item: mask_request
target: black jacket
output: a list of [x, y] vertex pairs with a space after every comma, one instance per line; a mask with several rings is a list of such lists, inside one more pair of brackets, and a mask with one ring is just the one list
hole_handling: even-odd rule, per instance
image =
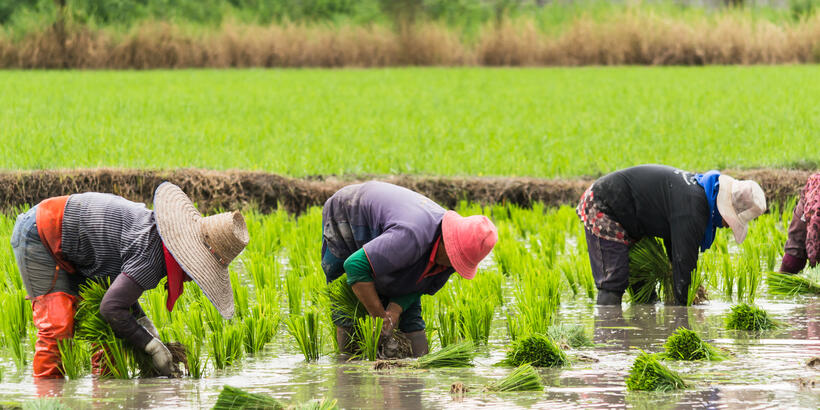
[[662, 239], [673, 267], [675, 295], [678, 304], [685, 305], [692, 272], [697, 264], [699, 246], [703, 238], [709, 217], [709, 207], [704, 189], [695, 181], [694, 174], [663, 165], [641, 165], [617, 171], [599, 178], [593, 185], [594, 200], [600, 210], [622, 225], [631, 239], [638, 240], [646, 236], [658, 237]]

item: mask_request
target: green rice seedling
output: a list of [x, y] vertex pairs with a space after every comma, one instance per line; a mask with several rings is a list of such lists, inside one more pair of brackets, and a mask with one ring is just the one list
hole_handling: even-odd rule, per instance
[[485, 344], [488, 342], [494, 311], [494, 306], [488, 303], [482, 303], [479, 301], [462, 303], [460, 308], [458, 308], [460, 315], [459, 319], [462, 335], [476, 344]]
[[697, 361], [701, 360], [714, 361], [719, 361], [727, 359], [727, 355], [717, 349], [707, 342], [703, 341], [697, 333], [686, 328], [680, 327], [667, 340], [664, 344], [665, 352], [661, 356], [674, 360]]
[[320, 400], [312, 400], [308, 402], [295, 407], [296, 409], [301, 410], [334, 410], [338, 409], [338, 403], [336, 399], [330, 400], [324, 398]]
[[[164, 338], [162, 332], [171, 322], [171, 316], [166, 307], [167, 295], [166, 283], [167, 279], [163, 278], [156, 288], [150, 290], [143, 293], [142, 300], [145, 302], [140, 304], [149, 316], [157, 329]], [[108, 285], [105, 286], [106, 290]]]
[[65, 338], [57, 341], [61, 359], [60, 371], [67, 379], [75, 380], [84, 376], [90, 368], [90, 362], [91, 360], [88, 346], [85, 346], [83, 342], [78, 341], [73, 338]]
[[548, 270], [544, 271], [533, 266], [526, 269], [522, 275], [515, 279], [513, 293], [516, 301], [512, 308], [507, 311], [508, 321], [511, 314], [516, 316], [518, 331], [526, 334], [537, 333], [545, 334], [549, 326], [554, 319], [557, 308], [560, 302], [561, 274], [555, 270]]
[[464, 367], [468, 367], [473, 366], [472, 360], [475, 356], [475, 346], [470, 340], [449, 345], [435, 352], [426, 355], [419, 358], [415, 364], [415, 367], [420, 368]]
[[732, 300], [734, 293], [734, 289], [736, 278], [732, 264], [730, 255], [728, 253], [723, 255], [721, 262], [721, 278], [722, 276], [721, 286], [724, 296], [728, 300]]
[[373, 361], [377, 359], [379, 351], [379, 341], [381, 334], [383, 318], [379, 317], [366, 316], [357, 320], [355, 329], [357, 346], [361, 357], [367, 360]]
[[223, 327], [222, 329], [212, 332], [210, 337], [211, 359], [216, 369], [223, 369], [236, 363], [243, 357], [243, 344], [244, 334], [243, 325], [240, 321]]
[[629, 265], [630, 275], [629, 280], [630, 284], [628, 291], [633, 302], [642, 304], [651, 302], [656, 293], [661, 296], [666, 303], [674, 303], [674, 294], [672, 282], [672, 267], [663, 245], [660, 240], [652, 237], [645, 237], [633, 245], [629, 251]]
[[444, 306], [439, 308], [443, 310], [438, 311], [437, 320], [438, 324], [437, 331], [441, 347], [447, 347], [463, 340], [463, 336], [461, 332], [461, 327], [459, 323], [459, 316], [455, 312], [447, 310]]
[[22, 410], [68, 410], [72, 408], [63, 403], [60, 398], [54, 397], [38, 397], [38, 398], [24, 402], [22, 406]]
[[217, 309], [210, 303], [201, 303], [201, 311], [204, 321], [207, 325], [211, 332], [217, 332], [222, 330], [224, 326], [223, 319], [221, 315]]
[[287, 327], [288, 331], [296, 340], [300, 350], [308, 362], [317, 360], [322, 355], [322, 339], [321, 324], [319, 323], [320, 315], [313, 310], [309, 310], [302, 315], [290, 315], [287, 320]]
[[771, 319], [766, 311], [756, 306], [750, 305], [746, 303], [742, 303], [731, 307], [731, 311], [726, 319], [727, 328], [733, 330], [738, 330], [757, 331], [774, 329], [778, 327], [777, 322]]
[[560, 346], [565, 345], [572, 348], [589, 347], [593, 346], [594, 344], [585, 329], [583, 325], [575, 324], [557, 324], [549, 327], [546, 335]]
[[543, 390], [543, 385], [540, 376], [533, 366], [528, 363], [526, 363], [519, 366], [508, 375], [502, 379], [485, 387], [485, 390], [498, 392], [521, 391], [534, 391]]
[[8, 347], [12, 354], [12, 358], [18, 372], [22, 372], [26, 366], [28, 349], [26, 345], [22, 340], [26, 335], [26, 326], [29, 320], [30, 314], [30, 309], [27, 305], [25, 298], [25, 291], [20, 290], [16, 290], [5, 294], [0, 294], [0, 332], [2, 332], [2, 340], [4, 345]]
[[241, 320], [248, 316], [249, 310], [249, 292], [247, 287], [241, 284], [239, 276], [237, 272], [231, 269], [229, 275], [234, 298], [235, 314], [237, 318]]
[[286, 285], [288, 300], [289, 313], [292, 315], [300, 315], [302, 311], [302, 276], [296, 271], [287, 272], [286, 279]]
[[266, 344], [270, 342], [273, 338], [280, 319], [278, 310], [271, 309], [266, 305], [260, 304], [253, 307], [250, 314], [243, 322], [244, 330], [244, 344], [246, 352], [250, 354], [254, 354], [262, 350]]
[[657, 356], [642, 351], [633, 364], [626, 380], [628, 390], [637, 391], [657, 391], [666, 392], [685, 388], [689, 386], [678, 374], [665, 366], [659, 361]]
[[216, 410], [242, 409], [284, 409], [285, 407], [275, 399], [267, 395], [255, 393], [251, 393], [231, 386], [225, 385], [219, 395], [213, 409]]
[[[203, 338], [198, 337], [192, 332], [186, 331], [186, 326], [181, 322], [174, 322], [172, 326], [174, 331], [176, 340], [180, 341], [186, 349], [187, 355], [187, 363], [185, 363], [188, 375], [194, 379], [199, 379], [204, 376], [206, 364], [206, 360], [202, 360], [202, 352]], [[200, 328], [203, 328], [200, 323]]]
[[756, 298], [757, 290], [762, 279], [761, 262], [760, 253], [757, 247], [752, 244], [752, 240], [748, 242], [744, 242], [738, 266], [735, 272], [737, 288], [736, 295], [738, 299], [752, 304]]
[[766, 275], [766, 283], [770, 293], [774, 294], [792, 296], [801, 294], [810, 295], [820, 295], [820, 284], [813, 282], [809, 278], [791, 274], [785, 274], [777, 272], [768, 272]]
[[525, 337], [520, 337], [512, 343], [506, 357], [504, 363], [514, 366], [518, 366], [528, 363], [536, 367], [560, 367], [569, 364], [569, 359], [556, 342], [547, 336], [542, 334], [533, 334]]

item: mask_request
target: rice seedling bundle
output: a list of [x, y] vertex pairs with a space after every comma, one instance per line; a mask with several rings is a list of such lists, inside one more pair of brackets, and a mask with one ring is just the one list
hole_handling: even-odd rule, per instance
[[364, 306], [352, 290], [351, 286], [347, 282], [346, 273], [332, 282], [328, 286], [328, 293], [330, 308], [345, 319], [353, 323], [362, 318], [369, 315]]
[[543, 334], [533, 334], [525, 337], [520, 337], [514, 341], [507, 352], [505, 363], [514, 366], [518, 366], [528, 363], [536, 367], [559, 367], [569, 364], [569, 360], [566, 355], [554, 340]]
[[674, 290], [672, 282], [672, 266], [663, 245], [660, 240], [652, 237], [645, 237], [633, 245], [629, 251], [629, 266], [630, 274], [628, 291], [634, 303], [650, 303], [657, 292], [663, 299], [665, 303], [675, 303]]
[[379, 352], [379, 344], [383, 322], [383, 318], [368, 316], [357, 319], [355, 330], [357, 347], [361, 357], [367, 360], [373, 361], [377, 359]]
[[73, 338], [65, 338], [57, 341], [61, 359], [60, 372], [67, 378], [73, 380], [79, 379], [90, 371], [91, 359], [89, 351], [89, 347], [82, 342]]
[[244, 286], [240, 281], [238, 273], [232, 269], [229, 271], [229, 276], [233, 293], [234, 304], [235, 308], [235, 315], [240, 321], [248, 316], [250, 308], [248, 287]]
[[286, 285], [288, 300], [289, 313], [292, 315], [299, 315], [302, 311], [302, 277], [295, 271], [289, 271], [286, 276]]
[[634, 362], [626, 379], [626, 383], [629, 390], [650, 391], [659, 391], [663, 392], [681, 389], [688, 387], [688, 385], [679, 375], [662, 364], [658, 359], [656, 355], [649, 354], [645, 352], [641, 352]]
[[322, 334], [319, 320], [320, 316], [317, 312], [310, 310], [301, 315], [290, 315], [287, 320], [287, 329], [297, 342], [299, 348], [304, 356], [306, 361], [313, 361], [318, 359], [322, 352]]
[[703, 341], [697, 333], [686, 328], [680, 327], [667, 340], [664, 345], [665, 351], [662, 357], [674, 360], [696, 361], [700, 360], [715, 361], [725, 360], [727, 356], [707, 342]]
[[553, 325], [548, 328], [547, 335], [550, 338], [560, 345], [558, 346], [565, 345], [572, 348], [589, 347], [595, 345], [587, 334], [583, 325], [575, 324], [565, 324], [561, 324]]
[[418, 358], [414, 367], [421, 368], [463, 367], [468, 367], [473, 366], [472, 361], [476, 354], [474, 344], [470, 340], [452, 344], [437, 351]]
[[776, 272], [768, 272], [766, 276], [766, 283], [769, 289], [770, 293], [781, 295], [793, 296], [801, 294], [808, 295], [820, 295], [820, 284], [813, 281], [806, 277], [791, 274], [787, 274]]
[[270, 409], [277, 410], [286, 408], [283, 405], [273, 398], [267, 395], [255, 393], [251, 393], [231, 386], [225, 385], [219, 395], [213, 409], [216, 410], [242, 409]]
[[746, 303], [742, 303], [731, 307], [731, 311], [726, 319], [727, 329], [738, 330], [757, 331], [774, 329], [778, 327], [777, 322], [771, 319], [766, 311], [756, 306], [750, 305]]
[[278, 327], [280, 319], [278, 309], [272, 309], [264, 304], [257, 304], [251, 309], [250, 313], [243, 322], [244, 330], [244, 344], [246, 352], [250, 354], [254, 354], [262, 350], [266, 344], [272, 340]]
[[484, 390], [499, 392], [522, 391], [537, 391], [543, 389], [543, 385], [539, 374], [532, 365], [526, 363], [519, 366], [508, 375], [502, 379], [487, 386]]

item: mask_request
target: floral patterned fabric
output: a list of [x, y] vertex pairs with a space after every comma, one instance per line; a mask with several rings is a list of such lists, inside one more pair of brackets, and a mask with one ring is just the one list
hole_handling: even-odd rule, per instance
[[624, 227], [619, 223], [604, 213], [600, 211], [594, 200], [594, 194], [592, 188], [593, 184], [586, 190], [582, 196], [579, 204], [576, 209], [577, 214], [582, 221], [586, 229], [599, 238], [627, 245], [631, 245], [634, 241], [628, 236]]
[[804, 203], [802, 221], [806, 223], [807, 228], [806, 239], [806, 250], [810, 265], [813, 266], [817, 264], [820, 257], [820, 209], [820, 173], [816, 173], [810, 176], [804, 189], [801, 195], [801, 199]]

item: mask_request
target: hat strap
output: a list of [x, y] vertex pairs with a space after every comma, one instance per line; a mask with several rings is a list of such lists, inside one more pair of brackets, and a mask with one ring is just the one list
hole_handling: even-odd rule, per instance
[[229, 266], [230, 262], [231, 261], [224, 258], [209, 244], [208, 240], [208, 236], [206, 233], [203, 238], [203, 243], [209, 251], [217, 260], [222, 266], [227, 267]]

